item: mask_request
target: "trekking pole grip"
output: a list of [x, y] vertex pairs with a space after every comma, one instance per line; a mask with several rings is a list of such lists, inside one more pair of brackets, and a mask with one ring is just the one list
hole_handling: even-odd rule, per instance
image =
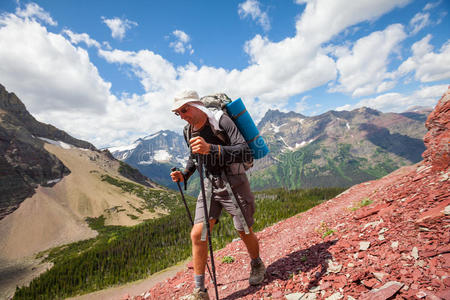
[[[173, 172], [178, 171], [180, 170], [176, 167], [172, 167], [171, 170]], [[180, 180], [177, 180], [177, 184], [179, 181]]]

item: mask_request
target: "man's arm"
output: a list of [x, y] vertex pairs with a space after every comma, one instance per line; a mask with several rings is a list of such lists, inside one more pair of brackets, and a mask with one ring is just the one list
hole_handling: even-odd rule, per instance
[[185, 168], [182, 172], [183, 177], [186, 182], [192, 174], [195, 173], [196, 168], [193, 159], [192, 154], [190, 154], [190, 155]]
[[[191, 151], [186, 165], [185, 170], [182, 171], [182, 173], [185, 183], [194, 172], [195, 174], [196, 166], [195, 168], [194, 157]], [[183, 131], [184, 138], [186, 143], [189, 149], [189, 140], [187, 135], [186, 135], [189, 128], [187, 124]]]

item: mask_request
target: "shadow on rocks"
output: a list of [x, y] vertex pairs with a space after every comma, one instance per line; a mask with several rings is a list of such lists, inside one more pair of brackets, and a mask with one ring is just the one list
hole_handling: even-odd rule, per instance
[[327, 249], [336, 244], [337, 240], [333, 240], [311, 246], [311, 247], [291, 253], [274, 262], [267, 267], [266, 279], [263, 283], [257, 286], [250, 286], [245, 289], [237, 291], [222, 300], [228, 300], [239, 299], [248, 295], [256, 293], [259, 290], [273, 281], [279, 279], [283, 281], [287, 281], [291, 278], [293, 273], [297, 274], [301, 273], [305, 273], [314, 269], [318, 269], [312, 276], [311, 280], [306, 288], [308, 290], [315, 286], [318, 286], [321, 278], [327, 272], [328, 266], [328, 260], [332, 259], [332, 255]]

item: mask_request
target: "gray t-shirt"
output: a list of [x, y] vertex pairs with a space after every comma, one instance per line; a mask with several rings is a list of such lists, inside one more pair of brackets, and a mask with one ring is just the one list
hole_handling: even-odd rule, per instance
[[[232, 163], [241, 163], [251, 160], [252, 154], [244, 138], [235, 124], [228, 115], [224, 114], [219, 121], [219, 125], [225, 139], [224, 141], [215, 135], [208, 122], [196, 133], [208, 143], [211, 144], [210, 153], [207, 155], [203, 155], [203, 160], [205, 164], [206, 173], [207, 172], [212, 175], [220, 175], [223, 168], [230, 165]], [[194, 160], [195, 156], [191, 152], [184, 175], [187, 180], [195, 171], [195, 167]], [[185, 135], [185, 139], [189, 147], [189, 136]], [[195, 136], [194, 132], [190, 132], [190, 137]], [[190, 129], [190, 125], [188, 124], [188, 129]]]

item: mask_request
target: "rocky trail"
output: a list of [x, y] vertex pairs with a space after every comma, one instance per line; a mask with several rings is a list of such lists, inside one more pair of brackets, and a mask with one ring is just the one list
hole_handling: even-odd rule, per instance
[[[415, 165], [401, 168], [379, 180], [363, 183], [355, 186], [333, 199], [263, 230], [257, 234], [261, 248], [261, 256], [267, 267], [267, 277], [261, 285], [252, 287], [248, 284], [250, 262], [243, 241], [235, 241], [215, 253], [215, 257], [220, 299], [329, 299], [450, 299], [450, 144], [450, 89], [441, 99], [425, 124], [429, 130], [424, 139], [427, 150], [423, 153], [424, 161]], [[174, 276], [140, 295], [124, 295], [121, 299], [181, 299], [193, 290], [193, 268], [189, 263], [187, 268]], [[208, 279], [209, 298], [214, 299], [214, 287]], [[224, 256], [232, 256], [235, 260], [231, 263], [221, 262]]]

